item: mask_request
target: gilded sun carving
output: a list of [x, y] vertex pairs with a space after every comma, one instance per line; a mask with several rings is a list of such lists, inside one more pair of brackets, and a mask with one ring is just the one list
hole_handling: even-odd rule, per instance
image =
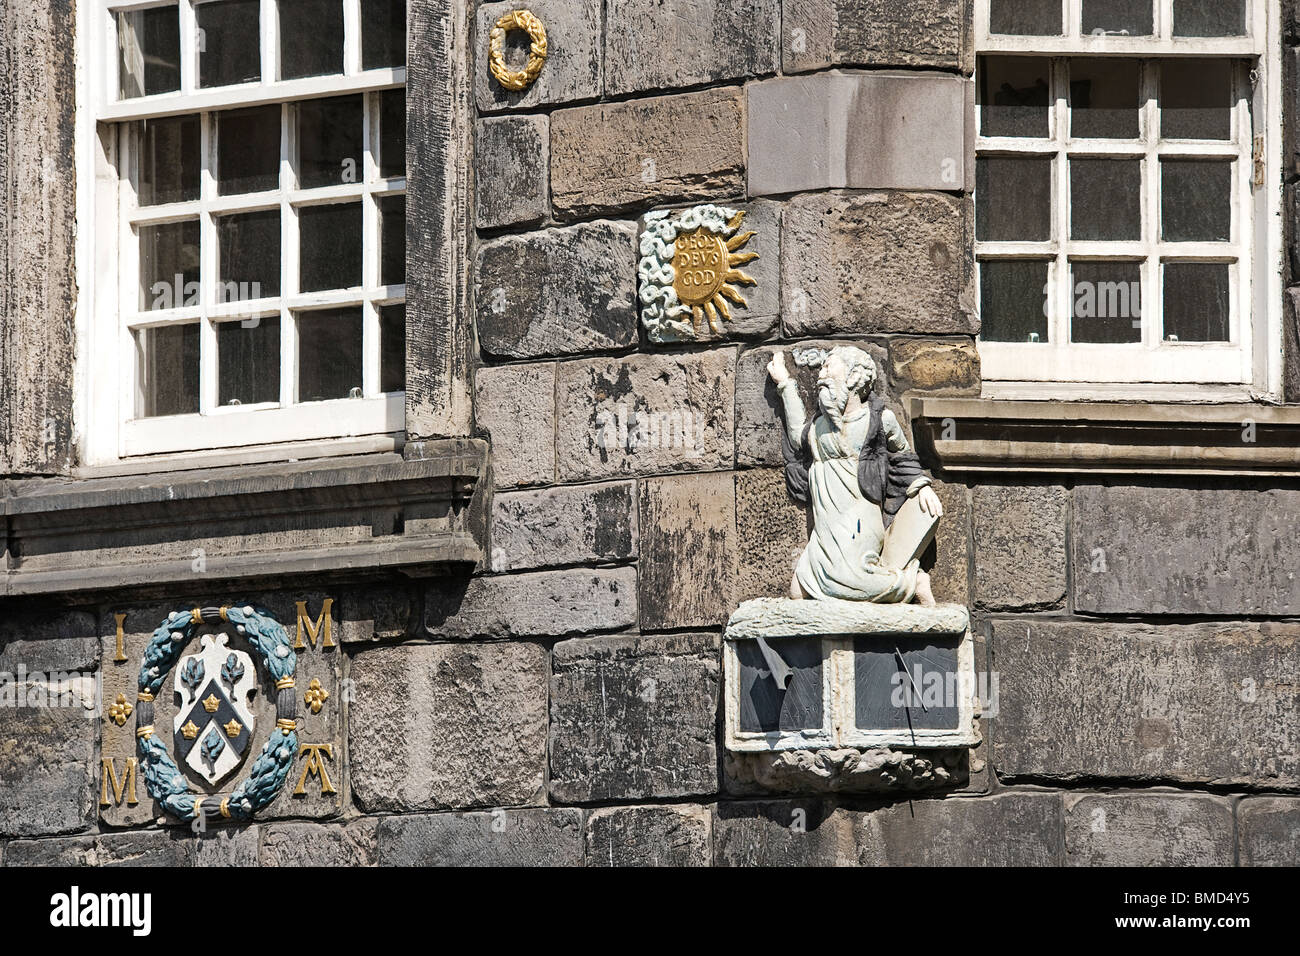
[[723, 335], [725, 322], [733, 320], [732, 306], [749, 307], [738, 287], [758, 285], [755, 279], [739, 268], [760, 257], [758, 253], [744, 249], [757, 233], [740, 231], [745, 212], [713, 205], [702, 205], [675, 214], [664, 211], [648, 214], [640, 240], [640, 260], [638, 269], [643, 322], [651, 339], [659, 343], [697, 339], [706, 320], [711, 331]]

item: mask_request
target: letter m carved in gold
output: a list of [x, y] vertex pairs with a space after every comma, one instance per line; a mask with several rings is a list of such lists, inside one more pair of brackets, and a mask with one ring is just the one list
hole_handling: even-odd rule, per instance
[[297, 634], [294, 649], [299, 650], [305, 649], [304, 632], [313, 649], [317, 647], [317, 640], [320, 639], [322, 648], [331, 648], [336, 646], [331, 633], [331, 622], [332, 598], [323, 599], [321, 615], [313, 621], [308, 614], [305, 600], [296, 602], [297, 614]]
[[[138, 802], [136, 791], [137, 769], [137, 759], [133, 757], [127, 759], [124, 773], [120, 782], [112, 758], [104, 757], [102, 761], [101, 794], [101, 807], [120, 806], [125, 794], [127, 806], [135, 806]], [[113, 796], [110, 800], [110, 789]]]

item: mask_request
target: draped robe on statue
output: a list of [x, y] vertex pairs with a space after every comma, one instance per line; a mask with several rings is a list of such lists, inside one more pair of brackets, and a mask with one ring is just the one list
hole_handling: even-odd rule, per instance
[[793, 497], [812, 505], [814, 525], [810, 539], [795, 568], [796, 579], [807, 597], [902, 604], [914, 598], [919, 561], [913, 560], [903, 568], [886, 568], [879, 563], [889, 521], [910, 496], [929, 483], [896, 418], [874, 395], [857, 412], [843, 417], [840, 429], [823, 413], [806, 426], [803, 404], [792, 381], [780, 387], [786, 424], [783, 440], [787, 484]]

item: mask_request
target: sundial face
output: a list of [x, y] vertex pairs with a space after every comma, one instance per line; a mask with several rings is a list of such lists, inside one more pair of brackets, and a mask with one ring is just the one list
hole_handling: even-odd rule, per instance
[[728, 270], [728, 251], [725, 239], [717, 233], [703, 227], [682, 235], [676, 239], [673, 266], [675, 275], [674, 288], [681, 303], [694, 307], [710, 303], [726, 283]]

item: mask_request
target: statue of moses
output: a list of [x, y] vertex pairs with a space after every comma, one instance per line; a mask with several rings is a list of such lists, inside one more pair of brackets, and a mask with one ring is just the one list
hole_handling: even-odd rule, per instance
[[943, 508], [915, 453], [911, 450], [897, 418], [872, 391], [878, 373], [870, 355], [860, 348], [844, 346], [825, 352], [814, 350], [801, 364], [820, 366], [817, 382], [820, 413], [809, 423], [796, 383], [778, 351], [766, 369], [778, 389], [784, 412], [783, 451], [787, 460], [786, 483], [795, 499], [811, 503], [814, 526], [807, 546], [796, 565], [789, 596], [794, 599], [834, 599], [869, 602], [935, 605], [928, 574], [920, 569], [919, 557], [932, 538]]

